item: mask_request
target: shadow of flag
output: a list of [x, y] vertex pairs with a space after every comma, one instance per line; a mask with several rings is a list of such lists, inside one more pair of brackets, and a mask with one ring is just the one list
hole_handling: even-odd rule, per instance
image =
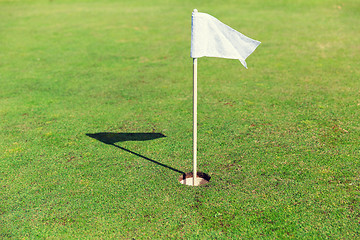
[[115, 143], [119, 142], [132, 141], [146, 141], [166, 137], [166, 136], [161, 133], [116, 133], [106, 132], [102, 132], [100, 133], [86, 134], [87, 136], [95, 139], [103, 143], [108, 144], [115, 147], [132, 154], [159, 165], [179, 173], [183, 174], [183, 178], [185, 175], [185, 173], [177, 169], [154, 160], [150, 158], [120, 146], [116, 145]]
[[133, 141], [143, 141], [154, 140], [154, 139], [166, 137], [166, 136], [161, 133], [120, 133], [104, 132], [100, 132], [102, 133], [86, 134], [86, 135], [97, 140], [102, 142], [106, 144], [114, 144], [118, 142]]

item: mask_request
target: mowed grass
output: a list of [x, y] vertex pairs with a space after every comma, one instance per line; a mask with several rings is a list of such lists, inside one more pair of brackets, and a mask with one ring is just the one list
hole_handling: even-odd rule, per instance
[[[359, 82], [360, 6], [357, 0], [332, 1], [326, 0], [268, 1], [264, 0], [226, 1], [94, 1], [0, 1], [0, 239], [7, 239], [242, 239], [327, 239], [355, 239], [360, 235], [360, 164], [360, 86]], [[198, 169], [213, 177], [207, 186], [189, 187], [178, 183], [179, 172], [192, 172], [192, 61], [189, 56], [191, 13], [194, 8], [213, 15], [225, 23], [263, 44], [247, 59], [248, 71], [236, 60], [201, 58], [198, 62], [199, 99], [198, 112]], [[96, 140], [85, 134], [104, 133], [162, 133], [167, 137], [146, 141], [124, 141], [115, 144], [129, 151]]]

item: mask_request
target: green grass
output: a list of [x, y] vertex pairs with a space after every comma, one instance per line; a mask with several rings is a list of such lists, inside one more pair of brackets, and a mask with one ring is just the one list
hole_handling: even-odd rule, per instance
[[[360, 87], [359, 83], [360, 7], [357, 0], [326, 0], [268, 1], [264, 0], [226, 1], [109, 1], [0, 1], [0, 239], [215, 239], [355, 239], [360, 235], [360, 177], [359, 172], [360, 146]], [[236, 60], [202, 58], [198, 60], [199, 96], [199, 135], [198, 168], [213, 177], [208, 185], [196, 188], [180, 185], [176, 180], [181, 174], [144, 158], [147, 158], [180, 171], [192, 171], [192, 61], [190, 57], [190, 35], [191, 13], [194, 8], [213, 15], [225, 23], [263, 44], [247, 59], [248, 71]], [[86, 135], [101, 132], [124, 133], [162, 133], [167, 137], [146, 141], [128, 141], [115, 144], [136, 154], [103, 143]]]

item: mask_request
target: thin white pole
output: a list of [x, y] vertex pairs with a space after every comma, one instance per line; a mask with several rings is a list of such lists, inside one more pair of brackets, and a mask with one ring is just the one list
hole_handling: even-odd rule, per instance
[[193, 58], [193, 186], [195, 186], [195, 184], [197, 173], [197, 58]]

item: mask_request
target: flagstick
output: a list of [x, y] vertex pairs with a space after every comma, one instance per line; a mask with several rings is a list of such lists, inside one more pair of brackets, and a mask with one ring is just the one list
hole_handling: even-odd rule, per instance
[[197, 173], [197, 58], [193, 58], [193, 186], [195, 186], [195, 184]]

